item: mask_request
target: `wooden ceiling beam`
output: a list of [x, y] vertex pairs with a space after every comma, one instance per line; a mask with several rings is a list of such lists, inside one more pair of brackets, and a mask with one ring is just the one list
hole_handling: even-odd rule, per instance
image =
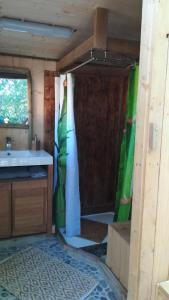
[[93, 32], [94, 30], [93, 36], [92, 36], [81, 44], [66, 55], [61, 59], [57, 65], [57, 70], [61, 70], [72, 64], [80, 59], [83, 55], [89, 51], [94, 48], [98, 48], [105, 49], [107, 48], [107, 42], [108, 22], [108, 10], [104, 8], [98, 7], [95, 12], [94, 19], [94, 25]]
[[127, 55], [133, 57], [137, 59], [139, 58], [140, 46], [140, 42], [121, 39], [108, 38], [107, 47], [108, 50], [111, 51], [116, 54]]
[[104, 8], [98, 7], [95, 12], [94, 21], [94, 28], [93, 33], [94, 31], [93, 38], [93, 46], [94, 48], [103, 49], [107, 49], [108, 28], [108, 10]]
[[94, 21], [94, 32], [92, 36], [67, 54], [57, 63], [57, 71], [61, 71], [64, 70], [80, 60], [83, 56], [91, 50], [94, 49], [101, 49], [105, 50], [105, 49], [109, 50], [113, 53], [115, 54], [128, 55], [138, 59], [139, 55], [139, 49], [140, 43], [138, 42], [118, 39], [110, 38], [109, 39], [107, 35], [108, 33], [108, 10], [103, 8], [98, 7], [95, 12]]
[[62, 70], [76, 62], [79, 59], [91, 49], [93, 48], [93, 36], [90, 37], [90, 38], [86, 40], [81, 44], [74, 49], [62, 58], [57, 64], [57, 66], [56, 66], [58, 71]]

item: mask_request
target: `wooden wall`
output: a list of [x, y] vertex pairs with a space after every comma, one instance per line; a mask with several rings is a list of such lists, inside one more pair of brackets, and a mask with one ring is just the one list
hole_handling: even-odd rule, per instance
[[9, 128], [0, 128], [0, 150], [1, 150], [5, 149], [6, 143], [6, 137], [11, 137], [12, 139], [12, 149], [16, 150], [20, 149], [21, 150], [28, 149], [29, 147], [29, 130], [27, 129]]
[[[24, 68], [26, 68], [30, 70], [32, 81], [32, 106], [33, 128], [33, 134], [37, 134], [40, 139], [42, 148], [44, 145], [44, 71], [47, 70], [54, 71], [56, 68], [56, 63], [53, 61], [42, 60], [36, 59], [16, 57], [0, 55], [0, 67]], [[4, 146], [4, 138], [7, 136], [11, 136], [15, 140], [14, 149], [28, 149], [28, 134], [26, 130], [16, 129], [0, 129], [0, 151]]]
[[89, 214], [98, 212], [113, 211], [115, 198], [120, 148], [122, 133], [124, 124], [126, 96], [128, 81], [128, 76], [126, 72], [122, 72], [119, 74], [115, 72], [114, 74], [97, 72], [92, 74], [87, 72], [88, 73], [76, 73], [75, 78], [75, 116], [77, 136], [80, 177], [80, 193], [82, 209], [82, 214]]

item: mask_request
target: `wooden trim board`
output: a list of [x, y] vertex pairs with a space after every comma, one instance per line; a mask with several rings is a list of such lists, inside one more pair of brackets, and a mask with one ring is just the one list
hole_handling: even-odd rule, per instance
[[[129, 274], [128, 300], [152, 300], [156, 299], [157, 283], [168, 279], [169, 257], [169, 238], [168, 234], [169, 220], [169, 185], [168, 183], [169, 173], [169, 93], [168, 40], [166, 36], [169, 31], [169, 17], [168, 19], [169, 4], [169, 0], [143, 0], [142, 29], [141, 45], [140, 64], [139, 89], [137, 111], [137, 118], [136, 141], [134, 171], [134, 186], [131, 233], [130, 261]], [[153, 143], [149, 144], [149, 137], [150, 133], [153, 137]], [[153, 135], [149, 130], [153, 123]]]
[[47, 233], [51, 234], [52, 232], [52, 210], [53, 194], [53, 165], [49, 165], [48, 168], [48, 193], [47, 198], [48, 196], [47, 207]]

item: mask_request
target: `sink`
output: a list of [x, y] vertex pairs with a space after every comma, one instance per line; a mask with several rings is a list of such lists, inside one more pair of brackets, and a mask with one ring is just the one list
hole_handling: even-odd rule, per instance
[[53, 158], [50, 154], [43, 150], [36, 151], [28, 150], [12, 150], [8, 151], [0, 151], [0, 167], [22, 166], [44, 165], [52, 165], [53, 163]]
[[0, 151], [0, 159], [3, 158], [1, 159], [8, 157], [16, 158], [21, 157], [31, 157], [35, 154], [31, 153], [34, 151], [24, 150], [26, 151], [18, 150], [19, 151], [11, 150], [10, 151], [8, 150], [6, 151]]

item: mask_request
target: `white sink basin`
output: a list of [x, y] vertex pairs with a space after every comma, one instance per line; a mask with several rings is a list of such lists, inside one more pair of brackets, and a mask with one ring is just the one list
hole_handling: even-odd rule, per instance
[[36, 151], [26, 150], [13, 150], [9, 151], [0, 151], [0, 167], [22, 166], [44, 165], [52, 165], [53, 163], [53, 158], [50, 154], [43, 150]]

